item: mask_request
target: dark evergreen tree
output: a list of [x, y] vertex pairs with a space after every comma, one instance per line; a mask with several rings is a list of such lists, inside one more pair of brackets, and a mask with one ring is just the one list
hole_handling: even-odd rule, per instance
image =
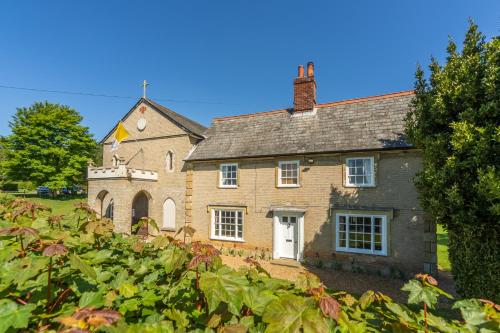
[[441, 65], [433, 58], [430, 65], [430, 79], [426, 79], [423, 70], [419, 67], [416, 72], [416, 96], [407, 119], [407, 134], [411, 142], [423, 152], [424, 168], [416, 177], [416, 185], [419, 191], [421, 204], [437, 221], [445, 226], [449, 234], [449, 256], [458, 292], [467, 297], [488, 298], [500, 303], [500, 144], [500, 38], [494, 38], [487, 43], [476, 25], [471, 22], [463, 44], [462, 51], [458, 51], [455, 43], [450, 41], [447, 50], [448, 56], [445, 64]]

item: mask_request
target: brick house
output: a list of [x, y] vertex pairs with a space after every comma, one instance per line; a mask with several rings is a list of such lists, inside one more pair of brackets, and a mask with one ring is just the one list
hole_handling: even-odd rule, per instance
[[285, 258], [300, 260], [318, 257], [338, 262], [347, 267], [359, 266], [387, 271], [394, 268], [407, 272], [436, 271], [436, 245], [435, 226], [420, 208], [412, 178], [421, 167], [421, 156], [404, 139], [404, 119], [413, 95], [411, 91], [319, 104], [316, 100], [316, 86], [313, 63], [309, 63], [305, 72], [301, 65], [295, 79], [293, 108], [215, 119], [208, 129], [148, 99], [141, 99], [121, 120], [131, 135], [121, 145], [116, 154], [110, 152], [111, 132], [104, 139], [104, 167], [89, 167], [89, 202], [101, 215], [113, 218], [117, 231], [130, 233], [132, 225], [142, 216], [149, 216], [158, 221], [164, 233], [170, 233], [184, 225], [191, 225], [196, 231], [194, 240], [212, 242], [228, 247], [269, 249], [274, 259]]

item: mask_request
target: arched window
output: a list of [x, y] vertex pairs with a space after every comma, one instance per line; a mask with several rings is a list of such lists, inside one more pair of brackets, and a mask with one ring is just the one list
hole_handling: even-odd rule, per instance
[[163, 218], [162, 229], [167, 230], [175, 230], [176, 228], [176, 207], [175, 203], [172, 199], [168, 198], [169, 199], [166, 199], [163, 205]]
[[118, 156], [119, 155], [114, 154], [116, 155], [113, 155], [112, 160], [112, 165], [114, 166], [118, 166], [119, 164], [119, 160], [120, 160]]
[[174, 170], [174, 158], [173, 153], [172, 151], [168, 151], [166, 155], [166, 170], [170, 172]]

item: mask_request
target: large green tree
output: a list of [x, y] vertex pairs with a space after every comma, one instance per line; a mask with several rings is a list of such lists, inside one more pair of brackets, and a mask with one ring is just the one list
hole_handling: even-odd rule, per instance
[[449, 254], [457, 289], [465, 297], [482, 297], [500, 301], [500, 147], [500, 38], [494, 38], [487, 42], [484, 35], [479, 32], [477, 26], [471, 22], [460, 52], [454, 42], [450, 41], [447, 48], [448, 54], [445, 65], [441, 65], [433, 58], [430, 65], [430, 76], [427, 80], [421, 67], [417, 68], [415, 90], [416, 94], [407, 122], [407, 136], [423, 153], [423, 170], [416, 176], [416, 185], [420, 193], [421, 204], [437, 221], [445, 226], [449, 234]]
[[2, 186], [7, 179], [7, 173], [5, 165], [6, 165], [6, 158], [7, 142], [7, 138], [2, 136], [1, 138], [0, 136], [0, 187]]
[[95, 156], [96, 144], [87, 127], [81, 125], [82, 117], [77, 111], [67, 106], [45, 102], [46, 103], [36, 103], [27, 108], [19, 108], [10, 123], [12, 133], [8, 139], [7, 161], [6, 165], [11, 179], [30, 181], [37, 185], [45, 185], [52, 189], [59, 189], [65, 186], [82, 183], [84, 180], [87, 161]]

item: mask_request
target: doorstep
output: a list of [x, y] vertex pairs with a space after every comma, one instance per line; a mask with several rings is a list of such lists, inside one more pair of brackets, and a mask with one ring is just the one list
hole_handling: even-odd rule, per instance
[[297, 268], [301, 268], [302, 266], [300, 262], [296, 260], [292, 259], [280, 258], [282, 259], [274, 259], [269, 262], [273, 265], [289, 267]]

